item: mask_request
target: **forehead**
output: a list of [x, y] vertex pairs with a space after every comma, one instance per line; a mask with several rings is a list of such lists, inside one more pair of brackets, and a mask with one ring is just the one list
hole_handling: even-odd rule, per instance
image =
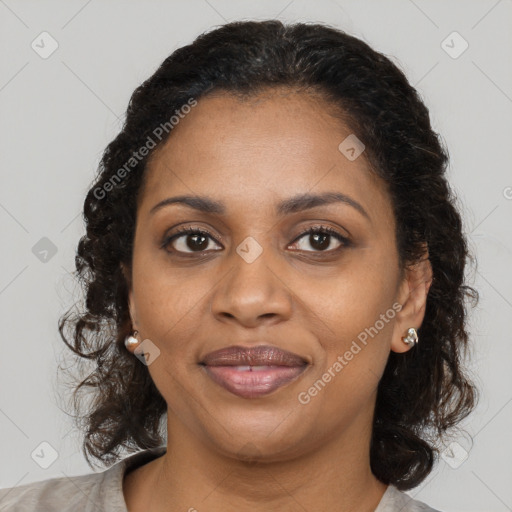
[[202, 98], [174, 127], [167, 141], [154, 152], [148, 162], [141, 208], [147, 210], [155, 203], [170, 195], [187, 194], [207, 195], [223, 201], [232, 209], [245, 210], [252, 206], [259, 210], [266, 205], [295, 194], [336, 191], [349, 195], [368, 205], [368, 210], [374, 210], [377, 217], [383, 213], [380, 209], [390, 209], [384, 182], [371, 171], [363, 152], [357, 159], [349, 159], [339, 148], [340, 144], [354, 136], [349, 126], [338, 117], [334, 117], [333, 106], [317, 95], [275, 88], [243, 100], [225, 92], [218, 92]]

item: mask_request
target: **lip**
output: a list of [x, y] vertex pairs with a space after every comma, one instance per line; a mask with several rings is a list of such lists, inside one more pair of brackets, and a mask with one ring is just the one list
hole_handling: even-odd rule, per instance
[[296, 380], [308, 367], [308, 362], [298, 355], [271, 345], [260, 345], [252, 347], [232, 346], [215, 351], [206, 355], [200, 364], [204, 366], [207, 375], [215, 382], [235, 395], [245, 398], [255, 398], [266, 395]]

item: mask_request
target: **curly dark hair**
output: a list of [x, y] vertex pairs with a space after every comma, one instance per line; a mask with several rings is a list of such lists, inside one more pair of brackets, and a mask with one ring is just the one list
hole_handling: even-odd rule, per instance
[[[179, 108], [215, 90], [248, 97], [269, 88], [282, 87], [321, 94], [333, 112], [341, 112], [353, 133], [366, 144], [365, 155], [373, 171], [386, 181], [396, 221], [396, 238], [401, 270], [421, 259], [426, 245], [433, 272], [423, 324], [419, 330], [421, 344], [404, 354], [391, 353], [378, 388], [370, 453], [371, 468], [378, 480], [405, 490], [415, 487], [430, 473], [438, 451], [436, 441], [472, 411], [478, 393], [462, 368], [468, 346], [466, 319], [469, 301], [478, 302], [478, 292], [466, 284], [465, 265], [471, 258], [454, 195], [445, 178], [448, 155], [430, 122], [429, 113], [419, 95], [395, 64], [360, 40], [324, 23], [284, 24], [278, 20], [231, 22], [198, 36], [193, 43], [174, 51], [131, 96], [122, 130], [104, 151], [97, 176], [86, 197], [83, 207], [87, 233], [79, 240], [76, 258], [76, 274], [84, 289], [85, 303], [82, 312], [70, 310], [59, 320], [59, 331], [65, 343], [77, 356], [78, 362], [90, 362], [90, 373], [74, 388], [73, 399], [77, 422], [85, 434], [82, 449], [91, 468], [90, 456], [106, 464], [119, 460], [121, 448], [131, 451], [163, 445], [162, 422], [167, 406], [146, 369], [124, 346], [124, 338], [132, 332], [128, 306], [129, 275], [124, 274], [122, 264], [130, 269], [138, 201], [143, 188], [146, 164], [154, 149], [142, 157], [137, 151], [155, 139], [155, 128], [164, 125]], [[92, 399], [86, 405], [79, 391], [91, 390]], [[172, 129], [156, 142], [156, 148], [165, 143]]]

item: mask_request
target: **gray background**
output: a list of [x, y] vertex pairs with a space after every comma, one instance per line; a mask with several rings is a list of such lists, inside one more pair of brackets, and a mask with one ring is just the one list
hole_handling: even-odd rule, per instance
[[[512, 511], [512, 389], [510, 320], [512, 316], [512, 173], [510, 168], [512, 132], [511, 0], [465, 1], [388, 0], [363, 2], [340, 0], [309, 2], [302, 0], [243, 1], [223, 0], [101, 2], [97, 0], [39, 1], [0, 0], [0, 224], [2, 236], [0, 287], [1, 340], [0, 375], [0, 488], [55, 477], [91, 472], [79, 450], [80, 440], [62, 406], [70, 394], [56, 374], [57, 365], [65, 359], [64, 346], [57, 333], [57, 321], [79, 291], [71, 276], [75, 247], [82, 232], [81, 207], [105, 145], [118, 133], [131, 92], [176, 48], [192, 41], [200, 32], [231, 20], [279, 18], [284, 21], [324, 21], [360, 37], [394, 60], [418, 89], [431, 111], [434, 128], [442, 134], [451, 154], [450, 179], [460, 199], [472, 248], [477, 254], [478, 266], [469, 276], [482, 295], [471, 322], [473, 344], [471, 369], [483, 393], [479, 406], [465, 424], [469, 435], [455, 434], [455, 458], [442, 459], [428, 480], [409, 494], [443, 511]], [[48, 50], [51, 42], [38, 36], [45, 30], [58, 42], [58, 49], [45, 60], [31, 48], [32, 41]], [[46, 470], [32, 453], [52, 454], [48, 442], [59, 455]], [[445, 39], [456, 30], [470, 46], [455, 59], [444, 50], [459, 53], [464, 43], [455, 36]]]

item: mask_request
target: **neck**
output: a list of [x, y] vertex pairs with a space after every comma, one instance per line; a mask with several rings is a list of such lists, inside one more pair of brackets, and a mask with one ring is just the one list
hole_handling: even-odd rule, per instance
[[346, 512], [374, 512], [387, 486], [375, 478], [370, 469], [369, 452], [371, 430], [360, 430], [361, 424], [372, 424], [365, 419], [360, 423], [356, 421], [344, 432], [344, 436], [328, 440], [322, 439], [316, 448], [311, 446], [307, 453], [285, 460], [268, 462], [258, 461], [241, 461], [220, 453], [200, 440], [169, 412], [168, 417], [168, 432], [173, 434], [168, 439], [166, 454], [129, 475], [130, 483], [126, 488], [125, 496], [130, 511], [147, 510], [156, 511], [186, 511], [232, 512], [241, 510], [290, 512], [300, 510], [334, 510]]

